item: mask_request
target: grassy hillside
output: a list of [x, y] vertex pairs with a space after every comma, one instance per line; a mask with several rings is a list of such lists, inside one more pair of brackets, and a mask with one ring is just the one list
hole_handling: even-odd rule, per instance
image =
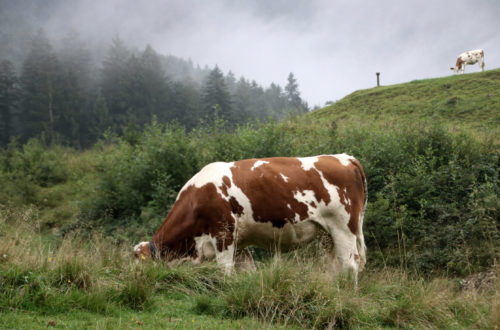
[[441, 78], [411, 81], [412, 82], [357, 91], [331, 105], [308, 114], [309, 118], [322, 122], [328, 121], [349, 122], [376, 122], [380, 125], [386, 125], [393, 121], [411, 123], [417, 123], [421, 121], [440, 121], [451, 127], [468, 128], [482, 133], [499, 135], [500, 131], [500, 69], [478, 73], [457, 75]]

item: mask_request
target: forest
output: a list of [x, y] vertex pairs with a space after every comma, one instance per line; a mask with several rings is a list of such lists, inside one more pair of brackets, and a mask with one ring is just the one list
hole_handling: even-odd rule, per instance
[[265, 88], [255, 82], [244, 77], [237, 78], [231, 71], [225, 74], [217, 66], [201, 68], [188, 60], [159, 54], [149, 45], [143, 50], [133, 49], [117, 36], [112, 40], [106, 53], [100, 63], [76, 32], [70, 32], [63, 39], [59, 48], [55, 49], [43, 30], [39, 29], [33, 36], [23, 60], [0, 59], [0, 144], [4, 146], [14, 137], [25, 143], [31, 137], [42, 136], [50, 143], [58, 143], [79, 148], [89, 147], [99, 139], [104, 133], [131, 136], [140, 131], [145, 124], [176, 122], [190, 130], [204, 121], [208, 125], [216, 118], [225, 119], [231, 127], [248, 122], [279, 120], [291, 115], [302, 114], [309, 110], [306, 102], [300, 98], [299, 84], [292, 73], [288, 74], [285, 88], [273, 83]]

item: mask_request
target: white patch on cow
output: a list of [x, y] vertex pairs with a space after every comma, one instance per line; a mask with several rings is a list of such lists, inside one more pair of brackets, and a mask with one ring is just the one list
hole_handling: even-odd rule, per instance
[[346, 196], [348, 196], [347, 187], [344, 187], [343, 191], [345, 200], [345, 202], [347, 205], [351, 205], [351, 200]]
[[251, 169], [251, 171], [254, 171], [254, 169], [265, 164], [266, 164], [270, 163], [267, 161], [257, 160], [254, 164]]
[[[313, 217], [317, 211], [317, 207], [314, 207], [310, 204], [314, 204], [316, 205], [320, 204], [316, 198], [315, 195], [314, 191], [310, 190], [304, 190], [302, 191], [296, 191], [294, 194], [294, 198], [301, 203], [306, 204], [308, 208], [308, 213], [309, 217]], [[299, 219], [300, 221], [300, 217], [299, 215]], [[296, 217], [297, 219], [297, 214]]]
[[355, 158], [351, 156], [344, 153], [342, 154], [338, 154], [333, 156], [336, 158], [340, 161], [342, 165], [347, 166], [351, 164], [351, 161], [355, 159]]
[[314, 164], [318, 161], [318, 157], [303, 157], [299, 158], [297, 158], [301, 163], [301, 167], [305, 170], [303, 171], [308, 171], [313, 168], [314, 168]]
[[230, 169], [235, 163], [218, 162], [208, 164], [204, 167], [187, 182], [180, 191], [177, 197], [177, 201], [184, 190], [188, 189], [191, 186], [195, 186], [196, 188], [200, 188], [209, 183], [212, 183], [216, 186], [219, 193], [222, 196], [227, 199], [222, 193], [219, 188], [223, 185], [223, 177], [225, 176], [229, 177], [232, 182], [232, 174]]
[[[338, 217], [333, 218], [333, 222], [341, 222], [345, 227], [348, 224], [350, 216], [346, 210], [344, 206], [340, 201], [340, 197], [338, 191], [338, 187], [328, 182], [321, 171], [318, 171], [324, 186], [328, 192], [331, 200], [329, 204], [324, 207], [320, 207], [320, 215], [318, 221], [330, 234], [332, 234], [331, 229], [330, 223], [332, 222], [332, 209], [337, 216]], [[327, 213], [322, 212], [323, 210]]]
[[134, 246], [134, 252], [140, 252], [142, 247], [147, 246], [145, 245], [149, 245], [149, 242], [146, 242], [144, 241], [139, 243]]
[[284, 181], [284, 182], [288, 182], [288, 177], [283, 174], [280, 174], [282, 178]]

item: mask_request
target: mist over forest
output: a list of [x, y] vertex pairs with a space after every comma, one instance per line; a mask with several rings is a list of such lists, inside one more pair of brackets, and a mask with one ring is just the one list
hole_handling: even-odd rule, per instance
[[57, 11], [60, 15], [63, 7], [59, 1], [21, 1], [2, 3], [0, 16], [0, 145], [6, 145], [14, 137], [23, 142], [32, 137], [41, 136], [48, 142], [56, 142], [77, 147], [87, 147], [96, 142], [103, 134], [132, 135], [154, 121], [161, 123], [175, 122], [189, 130], [201, 125], [210, 125], [216, 120], [223, 119], [229, 128], [249, 122], [278, 120], [290, 115], [308, 112], [308, 105], [301, 97], [297, 80], [291, 71], [286, 78], [287, 84], [283, 87], [275, 83], [265, 86], [230, 71], [224, 72], [216, 65], [212, 67], [198, 65], [189, 59], [169, 54], [161, 54], [145, 41], [145, 48], [140, 48], [124, 39], [118, 34], [90, 39], [89, 31], [80, 31], [71, 26], [56, 28], [49, 18]]

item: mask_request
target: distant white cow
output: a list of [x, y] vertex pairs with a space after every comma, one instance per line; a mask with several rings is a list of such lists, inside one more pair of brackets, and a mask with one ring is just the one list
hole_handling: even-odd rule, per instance
[[458, 56], [455, 67], [450, 68], [450, 70], [454, 70], [455, 74], [459, 73], [459, 70], [461, 70], [463, 74], [465, 70], [465, 65], [467, 64], [471, 65], [479, 62], [479, 65], [483, 72], [484, 70], [484, 53], [482, 49], [476, 49], [478, 50], [468, 51], [463, 53]]

